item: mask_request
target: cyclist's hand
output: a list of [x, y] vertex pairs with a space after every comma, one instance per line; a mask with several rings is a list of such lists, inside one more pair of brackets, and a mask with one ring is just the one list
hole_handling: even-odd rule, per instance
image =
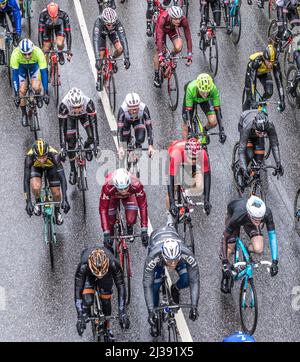
[[226, 140], [227, 137], [224, 131], [222, 131], [219, 136], [219, 142], [222, 144], [224, 144]]
[[193, 307], [190, 309], [189, 318], [190, 320], [195, 321], [198, 319], [199, 315], [197, 308], [198, 307]]
[[152, 158], [155, 152], [155, 150], [153, 146], [151, 144], [148, 148], [148, 155], [151, 159]]
[[149, 326], [154, 326], [156, 325], [157, 317], [156, 313], [152, 311], [149, 311], [148, 322], [151, 325]]
[[206, 215], [209, 215], [211, 211], [212, 206], [211, 205], [209, 201], [208, 200], [204, 200], [204, 208]]
[[176, 219], [178, 215], [178, 209], [174, 203], [171, 203], [170, 208], [170, 210], [169, 210], [174, 219]]
[[126, 313], [124, 312], [119, 314], [119, 322], [122, 329], [129, 329], [130, 325], [130, 321]]
[[79, 316], [78, 314], [78, 319], [76, 325], [77, 331], [80, 337], [83, 333], [86, 328], [86, 323], [83, 315], [81, 313]]
[[129, 69], [130, 65], [130, 61], [129, 58], [125, 58], [124, 61], [124, 65], [126, 70]]
[[61, 145], [60, 158], [62, 162], [65, 162], [67, 155], [67, 151], [65, 145]]
[[26, 207], [26, 211], [29, 216], [32, 216], [34, 211], [34, 208], [32, 203], [31, 200], [27, 200]]
[[14, 101], [16, 107], [18, 108], [20, 105], [21, 100], [20, 99], [19, 95], [16, 95]]
[[48, 105], [50, 101], [50, 98], [48, 93], [45, 93], [43, 96], [43, 101], [44, 101], [46, 105]]
[[186, 65], [189, 66], [192, 64], [192, 55], [190, 54], [188, 54], [187, 59]]
[[283, 112], [285, 109], [285, 102], [284, 101], [280, 101], [278, 107], [277, 108], [279, 112]]
[[276, 174], [277, 173], [281, 176], [283, 176], [284, 172], [284, 169], [282, 165], [280, 164], [282, 163], [277, 163], [276, 168], [277, 166], [276, 170]]
[[102, 61], [103, 60], [100, 59], [96, 60], [95, 66], [98, 71], [101, 71], [102, 69]]
[[142, 245], [145, 247], [149, 246], [148, 245], [149, 239], [148, 232], [144, 230], [141, 233]]
[[276, 276], [278, 272], [278, 260], [274, 260], [273, 259], [272, 264], [270, 268], [270, 273], [272, 277]]
[[69, 49], [67, 52], [67, 61], [69, 61], [70, 62], [73, 56], [73, 54]]
[[65, 215], [66, 214], [69, 212], [70, 208], [70, 206], [66, 197], [65, 197], [62, 202], [61, 206], [64, 211]]
[[118, 156], [121, 161], [124, 157], [125, 155], [125, 153], [124, 148], [122, 147], [121, 146], [118, 150]]
[[232, 271], [232, 266], [229, 262], [229, 261], [225, 259], [225, 260], [222, 261], [223, 267], [223, 274], [225, 278], [230, 279], [232, 278], [232, 274], [231, 269]]

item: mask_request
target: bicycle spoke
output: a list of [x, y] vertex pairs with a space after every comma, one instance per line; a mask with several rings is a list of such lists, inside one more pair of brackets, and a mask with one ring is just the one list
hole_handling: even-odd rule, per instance
[[177, 109], [178, 102], [179, 96], [179, 88], [177, 75], [175, 71], [174, 71], [168, 80], [168, 87], [169, 103], [171, 110], [174, 111]]
[[253, 279], [249, 278], [246, 284], [246, 278], [244, 278], [241, 284], [240, 295], [240, 301], [239, 299], [240, 307], [240, 312], [242, 327], [243, 331], [252, 335], [255, 331], [257, 323], [258, 313], [258, 305], [256, 293], [254, 286]]

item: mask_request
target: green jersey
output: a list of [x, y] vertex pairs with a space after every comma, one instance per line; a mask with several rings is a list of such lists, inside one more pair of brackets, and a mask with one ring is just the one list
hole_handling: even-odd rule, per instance
[[19, 66], [22, 65], [38, 64], [40, 70], [47, 69], [47, 62], [45, 56], [43, 52], [40, 48], [36, 47], [34, 47], [31, 58], [27, 60], [23, 55], [21, 52], [19, 48], [15, 48], [11, 56], [10, 65], [12, 69], [19, 69]]
[[215, 84], [213, 84], [213, 87], [207, 98], [202, 98], [199, 93], [198, 89], [196, 85], [196, 80], [194, 80], [189, 83], [186, 90], [185, 99], [185, 108], [190, 109], [192, 109], [195, 104], [211, 101], [214, 107], [219, 107], [220, 105], [220, 101], [219, 92]]

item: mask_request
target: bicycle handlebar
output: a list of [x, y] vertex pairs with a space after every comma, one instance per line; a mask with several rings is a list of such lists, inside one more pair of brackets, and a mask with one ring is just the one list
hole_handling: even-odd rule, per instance
[[110, 236], [110, 239], [131, 239], [141, 237], [141, 234], [138, 234], [134, 235], [126, 235], [122, 236], [124, 235], [116, 236]]
[[61, 53], [70, 53], [70, 51], [62, 50], [48, 50], [50, 51], [45, 51], [44, 54], [48, 54]]
[[195, 206], [204, 206], [204, 203], [202, 202], [188, 202], [185, 204], [179, 204], [175, 203], [175, 206], [179, 208], [182, 207], [184, 207], [188, 205]]
[[86, 153], [87, 152], [92, 152], [93, 150], [94, 149], [86, 148], [77, 148], [75, 149], [68, 150], [65, 152], [69, 153], [73, 152], [77, 152], [82, 151]]
[[[258, 268], [261, 265], [266, 266], [268, 271], [269, 272], [270, 272], [270, 268], [272, 264], [271, 262], [266, 260], [261, 260], [263, 261], [253, 262], [253, 266], [254, 268]], [[247, 263], [243, 261], [244, 262], [238, 262], [233, 264], [234, 269], [236, 269], [240, 266], [246, 266], [247, 264]], [[237, 273], [237, 272], [233, 270], [232, 272], [235, 276]]]
[[192, 308], [194, 307], [190, 304], [177, 304], [175, 305], [168, 305], [156, 307], [152, 310], [155, 312], [159, 312], [157, 311], [163, 310], [167, 308], [168, 309], [172, 309], [170, 310], [174, 309], [187, 308]]
[[47, 202], [43, 202], [35, 203], [34, 206], [38, 206], [53, 205], [61, 205], [61, 201], [51, 201]]
[[84, 320], [87, 322], [97, 320], [101, 319], [100, 318], [106, 321], [119, 319], [119, 317], [115, 316], [104, 316], [102, 317], [89, 317]]

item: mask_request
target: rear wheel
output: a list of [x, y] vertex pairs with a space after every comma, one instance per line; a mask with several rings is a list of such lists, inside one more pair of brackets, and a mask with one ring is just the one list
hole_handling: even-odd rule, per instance
[[179, 96], [179, 90], [178, 79], [176, 71], [174, 70], [171, 75], [168, 79], [168, 87], [169, 103], [171, 110], [174, 111], [177, 109], [178, 102]]
[[230, 20], [232, 31], [231, 36], [234, 44], [238, 44], [238, 43], [240, 39], [242, 26], [241, 17], [240, 7], [238, 6], [236, 6], [235, 13], [231, 18], [230, 16]]
[[[296, 78], [298, 70], [296, 66], [295, 65], [291, 65], [288, 70], [287, 72], [286, 79], [286, 90], [287, 98], [288, 102], [292, 108], [296, 108], [297, 104], [297, 98], [299, 101], [300, 97], [300, 85], [298, 80], [296, 88], [295, 86]], [[292, 94], [292, 90], [293, 88], [293, 92]]]
[[246, 285], [246, 278], [244, 278], [241, 284], [240, 292], [239, 305], [242, 328], [245, 333], [252, 335], [255, 331], [257, 325], [258, 313], [258, 304], [256, 292], [254, 285], [253, 278], [249, 278]]
[[238, 152], [239, 146], [239, 142], [236, 142], [233, 149], [232, 158], [231, 168], [233, 173], [233, 177], [235, 185], [236, 188], [239, 194], [240, 195], [241, 195], [241, 191], [239, 181], [240, 170], [239, 163], [239, 157]]
[[210, 41], [209, 54], [209, 66], [213, 76], [215, 77], [217, 75], [218, 67], [218, 48], [217, 39], [215, 35]]
[[270, 24], [268, 30], [268, 37], [274, 39], [275, 39], [276, 36], [278, 32], [278, 28], [277, 21], [276, 19], [273, 19]]
[[131, 297], [131, 276], [130, 263], [129, 254], [128, 250], [124, 250], [123, 257], [123, 270], [125, 285], [127, 297], [126, 295], [126, 303], [127, 307], [130, 303]]
[[296, 194], [296, 196], [294, 202], [294, 215], [295, 225], [295, 229], [299, 236], [300, 236], [300, 189], [299, 189]]
[[53, 69], [54, 75], [53, 73], [53, 77], [54, 85], [53, 83], [54, 88], [54, 92], [55, 102], [56, 107], [58, 107], [59, 103], [59, 77], [58, 68], [58, 64], [56, 64]]
[[82, 192], [83, 206], [83, 210], [85, 216], [86, 214], [86, 198], [87, 184], [86, 171], [85, 166], [81, 166], [79, 172], [78, 182], [78, 186], [79, 190]]
[[54, 259], [53, 250], [53, 246], [54, 234], [53, 236], [54, 230], [53, 231], [54, 226], [53, 223], [47, 218], [48, 219], [47, 221], [48, 239], [49, 247], [50, 257], [51, 269], [54, 270]]

